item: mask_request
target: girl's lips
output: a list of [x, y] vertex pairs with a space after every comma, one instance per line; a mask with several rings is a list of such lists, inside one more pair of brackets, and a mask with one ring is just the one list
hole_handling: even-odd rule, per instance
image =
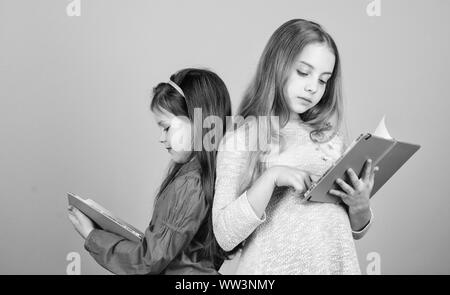
[[306, 101], [310, 103], [313, 102], [311, 100], [303, 97], [298, 97], [298, 98]]

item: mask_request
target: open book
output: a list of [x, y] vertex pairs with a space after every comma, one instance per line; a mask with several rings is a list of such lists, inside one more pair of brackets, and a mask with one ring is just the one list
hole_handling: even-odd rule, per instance
[[126, 238], [133, 241], [140, 242], [144, 238], [144, 234], [137, 229], [132, 226], [124, 221], [116, 217], [110, 212], [92, 200], [88, 199], [83, 199], [76, 195], [71, 193], [67, 193], [68, 199], [69, 204], [76, 208], [86, 215], [96, 223], [101, 229], [117, 234]]
[[361, 177], [365, 162], [369, 159], [372, 159], [372, 167], [379, 166], [379, 171], [375, 174], [374, 185], [371, 194], [371, 198], [421, 146], [419, 145], [398, 141], [391, 137], [385, 125], [385, 120], [384, 116], [373, 134], [369, 133], [362, 134], [356, 139], [352, 143], [338, 160], [315, 182], [311, 186], [304, 194], [304, 198], [309, 201], [323, 202], [328, 203], [338, 203], [343, 201], [339, 198], [327, 193], [331, 189], [341, 190], [340, 186], [335, 183], [336, 178], [341, 178], [347, 183], [351, 183], [347, 173], [347, 169], [352, 168], [359, 177]]

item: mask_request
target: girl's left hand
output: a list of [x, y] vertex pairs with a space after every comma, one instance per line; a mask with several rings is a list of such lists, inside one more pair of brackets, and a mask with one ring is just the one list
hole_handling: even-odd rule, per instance
[[373, 189], [375, 172], [379, 170], [379, 166], [372, 169], [372, 163], [371, 159], [366, 161], [362, 176], [360, 179], [356, 174], [351, 168], [346, 171], [349, 176], [351, 181], [351, 185], [346, 183], [342, 179], [338, 178], [335, 182], [341, 187], [342, 191], [333, 189], [328, 192], [335, 196], [342, 198], [342, 200], [350, 209], [355, 211], [360, 210], [366, 209], [370, 207], [369, 201], [372, 189]]
[[77, 232], [85, 239], [95, 227], [93, 221], [88, 217], [76, 208], [72, 206], [68, 206], [69, 214], [69, 218]]

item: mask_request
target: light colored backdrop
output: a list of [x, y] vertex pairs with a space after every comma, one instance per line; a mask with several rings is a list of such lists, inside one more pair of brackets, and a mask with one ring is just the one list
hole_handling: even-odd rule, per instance
[[[158, 143], [158, 132], [148, 109], [152, 87], [180, 68], [206, 66], [216, 71], [228, 85], [235, 110], [268, 38], [279, 25], [292, 18], [305, 18], [319, 22], [334, 36], [342, 56], [347, 118], [351, 137], [374, 129], [382, 115], [387, 114], [387, 126], [395, 138], [421, 144], [422, 148], [377, 194], [372, 203], [376, 219], [372, 229], [357, 245], [362, 272], [366, 273], [368, 253], [375, 252], [380, 255], [382, 274], [450, 274], [450, 249], [448, 174], [449, 118], [448, 78], [450, 43], [450, 2], [443, 0], [381, 0], [381, 16], [368, 16], [366, 10], [369, 0], [261, 1], [155, 1], [81, 0], [81, 16], [70, 17], [65, 13], [70, 0], [0, 0], [0, 274], [65, 274], [69, 252], [80, 252], [82, 274], [105, 274], [83, 248], [83, 244], [66, 217], [66, 191], [93, 198], [143, 231], [150, 220], [154, 195], [164, 174], [169, 157]], [[234, 268], [232, 263], [223, 269], [229, 273]]]

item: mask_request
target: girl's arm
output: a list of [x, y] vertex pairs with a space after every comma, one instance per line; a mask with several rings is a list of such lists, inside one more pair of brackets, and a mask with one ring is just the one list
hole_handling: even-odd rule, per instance
[[372, 160], [370, 159], [366, 161], [361, 178], [350, 168], [346, 171], [350, 179], [350, 183], [347, 183], [340, 178], [336, 180], [336, 182], [342, 190], [337, 190], [333, 189], [329, 191], [329, 193], [338, 197], [342, 198], [343, 202], [348, 206], [348, 213], [354, 239], [359, 239], [363, 237], [369, 229], [373, 219], [373, 214], [370, 208], [370, 197], [374, 182], [375, 172], [379, 170], [378, 166], [372, 169]]
[[275, 186], [275, 182], [273, 170], [268, 169], [264, 172], [247, 191], [246, 193], [248, 201], [255, 213], [260, 219], [264, 217], [265, 210], [270, 200], [274, 190]]
[[218, 155], [217, 161], [217, 165], [215, 194], [213, 208], [213, 223], [216, 239], [221, 247], [226, 251], [230, 251], [247, 238], [261, 223], [265, 221], [265, 210], [276, 186], [291, 186], [300, 191], [304, 190], [310, 181], [306, 173], [295, 168], [279, 166], [268, 169], [256, 180], [248, 190], [239, 195], [239, 188], [241, 179], [245, 173], [249, 173], [248, 162], [249, 152], [244, 149], [245, 139], [245, 133], [241, 128], [230, 134], [226, 134], [225, 143], [222, 142]]
[[357, 240], [362, 238], [367, 232], [371, 225], [373, 221], [373, 214], [369, 206], [368, 208], [361, 209], [357, 209], [349, 208], [349, 217], [352, 230], [353, 238]]
[[274, 166], [264, 172], [247, 191], [247, 198], [250, 204], [257, 215], [262, 217], [270, 199], [276, 186], [281, 186], [292, 187], [301, 192], [311, 185], [311, 180], [308, 173], [297, 168], [284, 166]]
[[89, 251], [92, 257], [103, 267], [116, 274], [160, 274], [179, 254], [184, 248], [188, 246], [197, 232], [205, 217], [208, 209], [201, 188], [200, 177], [186, 177], [175, 180], [166, 194], [170, 197], [171, 209], [161, 213], [159, 218], [152, 221], [146, 230], [144, 240], [140, 243], [134, 242], [112, 233], [97, 229], [92, 230], [85, 242], [85, 249]]
[[[219, 147], [217, 158], [215, 191], [212, 214], [213, 220], [213, 228], [216, 239], [221, 248], [227, 251], [233, 250], [236, 246], [247, 238], [265, 219], [265, 215], [257, 214], [248, 200], [246, 192], [240, 194], [239, 189], [240, 183], [242, 178], [247, 172], [250, 153], [249, 148], [245, 146], [246, 142], [245, 128], [241, 127], [235, 131], [230, 131], [226, 133]], [[268, 182], [268, 191], [272, 183]]]

